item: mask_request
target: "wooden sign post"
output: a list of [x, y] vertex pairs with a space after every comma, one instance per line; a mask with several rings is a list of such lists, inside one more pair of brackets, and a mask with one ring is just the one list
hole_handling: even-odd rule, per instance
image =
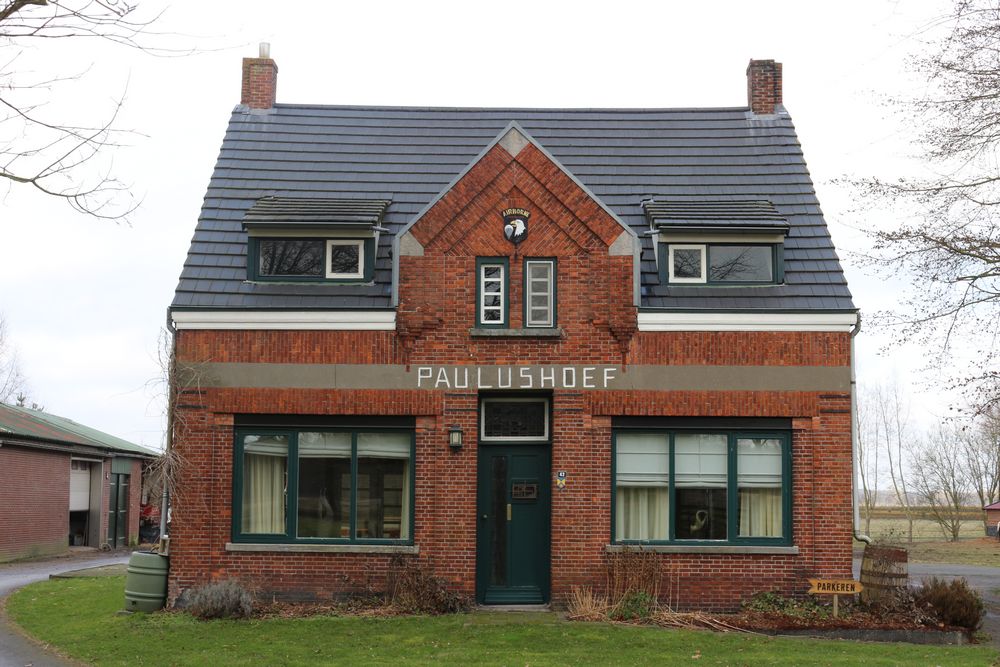
[[839, 617], [839, 595], [844, 594], [853, 595], [861, 592], [864, 588], [862, 584], [855, 580], [828, 580], [814, 579], [810, 578], [809, 580], [811, 587], [807, 593], [818, 594], [833, 595], [833, 614], [835, 618]]

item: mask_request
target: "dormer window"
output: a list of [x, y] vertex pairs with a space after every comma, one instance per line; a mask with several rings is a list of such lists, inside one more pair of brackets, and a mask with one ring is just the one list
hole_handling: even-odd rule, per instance
[[257, 201], [244, 217], [243, 223], [248, 233], [247, 267], [248, 279], [252, 281], [301, 282], [370, 282], [374, 276], [375, 253], [382, 215], [389, 202], [382, 200], [345, 200], [266, 197]]
[[767, 201], [660, 201], [650, 200], [643, 203], [648, 219], [658, 242], [657, 257], [662, 282], [670, 284], [743, 285], [763, 285], [783, 283], [783, 246], [789, 227], [787, 220]]

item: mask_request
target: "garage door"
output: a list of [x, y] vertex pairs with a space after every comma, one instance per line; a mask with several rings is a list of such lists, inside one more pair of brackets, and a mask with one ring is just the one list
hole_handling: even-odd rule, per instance
[[70, 511], [85, 511], [90, 509], [90, 462], [74, 460], [71, 463], [70, 494]]

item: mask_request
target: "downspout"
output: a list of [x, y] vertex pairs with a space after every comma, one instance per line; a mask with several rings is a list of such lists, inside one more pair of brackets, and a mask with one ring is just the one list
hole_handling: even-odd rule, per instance
[[852, 456], [852, 498], [853, 520], [853, 538], [866, 544], [871, 544], [873, 540], [867, 535], [860, 532], [860, 504], [858, 500], [859, 480], [858, 463], [858, 429], [857, 406], [857, 385], [855, 368], [856, 364], [855, 345], [855, 337], [861, 330], [861, 317], [859, 312], [856, 323], [851, 332], [850, 355], [850, 385], [851, 407], [851, 434]]

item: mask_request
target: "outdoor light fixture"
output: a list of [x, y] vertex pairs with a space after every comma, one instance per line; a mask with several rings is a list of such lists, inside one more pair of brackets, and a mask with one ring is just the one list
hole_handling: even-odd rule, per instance
[[463, 444], [463, 433], [461, 427], [454, 423], [449, 430], [449, 446], [454, 450], [462, 449]]

